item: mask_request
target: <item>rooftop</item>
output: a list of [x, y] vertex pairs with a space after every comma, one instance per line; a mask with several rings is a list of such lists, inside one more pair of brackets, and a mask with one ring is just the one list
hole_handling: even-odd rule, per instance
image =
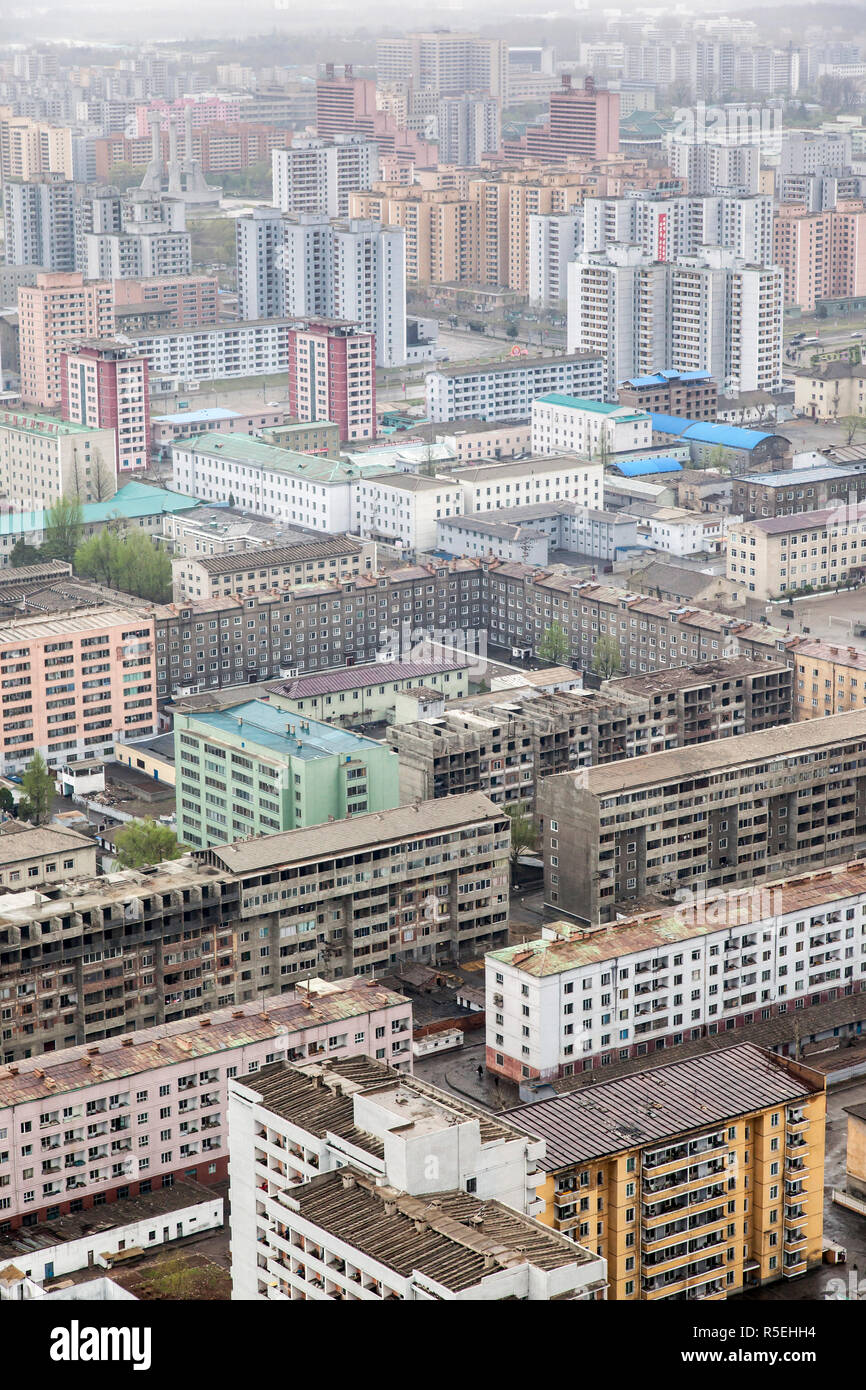
[[428, 677], [436, 674], [463, 669], [460, 662], [384, 662], [341, 668], [269, 684], [265, 688], [268, 692], [281, 695], [287, 698], [298, 699], [363, 688], [370, 686]]
[[736, 479], [737, 485], [758, 486], [766, 488], [794, 488], [818, 482], [831, 481], [839, 482], [849, 475], [844, 468], [836, 466], [816, 466], [818, 467], [762, 473], [748, 473]]
[[562, 469], [578, 466], [589, 469], [596, 468], [600, 470], [604, 467], [600, 462], [583, 459], [574, 454], [538, 456], [504, 463], [499, 462], [483, 465], [463, 464], [451, 470], [453, 477], [461, 483], [466, 482], [471, 484], [516, 476], [522, 477], [555, 472]]
[[436, 1193], [434, 1197], [412, 1197], [385, 1186], [348, 1167], [339, 1172], [325, 1173], [296, 1189], [284, 1199], [302, 1218], [407, 1279], [416, 1271], [454, 1293], [467, 1290], [496, 1275], [524, 1264], [549, 1271], [588, 1264], [598, 1259], [585, 1248], [496, 1201], [481, 1201], [462, 1191]]
[[854, 503], [837, 503], [831, 507], [812, 511], [762, 518], [753, 518], [734, 524], [745, 529], [759, 530], [768, 535], [776, 535], [807, 530], [811, 528], [824, 528], [828, 523], [847, 526], [854, 522], [866, 519], [866, 502]]
[[[852, 740], [866, 739], [866, 710], [831, 715], [824, 718], [770, 728], [711, 743], [647, 754], [614, 764], [585, 769], [581, 774], [588, 790], [596, 796], [605, 797], [662, 781], [716, 773], [727, 768], [744, 769], [753, 764], [759, 766], [776, 758], [792, 757]], [[561, 773], [558, 777], [575, 777], [575, 773]]]
[[616, 468], [624, 477], [637, 477], [657, 474], [672, 473], [678, 473], [682, 471], [682, 463], [670, 457], [664, 457], [634, 458], [619, 460], [614, 456], [609, 460], [610, 466]]
[[94, 846], [94, 842], [90, 837], [69, 829], [54, 825], [34, 826], [25, 821], [11, 819], [0, 823], [0, 868], [44, 855], [65, 852]]
[[297, 986], [287, 993], [259, 998], [213, 1011], [196, 1019], [181, 1020], [20, 1061], [0, 1068], [0, 1105], [14, 1105], [56, 1097], [100, 1082], [132, 1077], [153, 1068], [203, 1060], [217, 1052], [289, 1035], [408, 1003], [403, 996], [374, 982], [352, 980], [330, 984], [315, 979]]
[[715, 683], [719, 684], [744, 677], [765, 675], [788, 670], [788, 664], [783, 660], [756, 660], [746, 657], [730, 657], [684, 667], [669, 668], [636, 675], [613, 678], [604, 683], [604, 689], [614, 696], [623, 691], [648, 696]]
[[765, 894], [773, 894], [773, 914], [778, 916], [861, 895], [866, 889], [866, 866], [859, 860], [846, 865], [790, 879], [762, 882], [759, 896], [750, 888], [720, 893], [703, 904], [637, 914], [598, 930], [583, 928], [567, 921], [550, 923], [542, 937], [490, 953], [486, 958], [512, 967], [529, 976], [543, 978], [649, 949], [660, 948], [735, 927], [743, 927], [767, 917]]
[[603, 360], [600, 354], [592, 352], [578, 352], [554, 357], [520, 358], [504, 361], [479, 363], [473, 366], [461, 367], [435, 368], [430, 374], [448, 378], [472, 376], [483, 376], [497, 373], [530, 370], [538, 368], [554, 370], [567, 364]]
[[720, 423], [706, 422], [696, 422], [685, 418], [653, 413], [652, 418], [652, 427], [654, 432], [678, 435], [683, 439], [741, 450], [751, 450], [763, 441], [780, 437], [772, 433], [759, 431]]
[[295, 475], [318, 484], [336, 484], [363, 477], [392, 471], [380, 463], [347, 462], [289, 450], [247, 435], [233, 433], [218, 435], [213, 434], [195, 435], [178, 443], [173, 447], [198, 454], [224, 458], [262, 468], [275, 470]]
[[200, 862], [213, 864], [231, 872], [248, 873], [267, 869], [274, 865], [321, 859], [333, 855], [367, 851], [384, 843], [422, 835], [446, 832], [482, 822], [507, 820], [503, 812], [481, 792], [471, 792], [428, 801], [418, 802], [383, 811], [354, 816], [348, 819], [194, 851], [192, 857]]
[[565, 393], [551, 392], [536, 398], [538, 403], [559, 405], [564, 407], [601, 414], [607, 416], [616, 414], [618, 422], [631, 422], [649, 419], [648, 415], [644, 412], [633, 412], [626, 406], [591, 399], [574, 397]]
[[787, 646], [788, 651], [795, 657], [825, 661], [859, 670], [866, 670], [866, 650], [849, 646], [836, 646], [826, 641], [797, 636], [791, 639]]
[[190, 555], [186, 559], [199, 565], [210, 575], [248, 571], [275, 569], [279, 566], [340, 556], [361, 554], [363, 547], [362, 543], [347, 535], [327, 535], [320, 538], [310, 537], [291, 544], [276, 546], [262, 546], [241, 552], [210, 556]]
[[53, 617], [34, 617], [32, 613], [11, 619], [5, 619], [0, 626], [0, 645], [21, 641], [37, 640], [56, 635], [67, 635], [104, 629], [111, 626], [124, 625], [144, 620], [147, 616], [143, 602], [139, 608], [112, 608], [108, 606], [59, 614]]
[[695, 1130], [701, 1130], [768, 1107], [802, 1101], [823, 1088], [823, 1080], [816, 1077], [812, 1086], [794, 1076], [780, 1059], [746, 1042], [714, 1053], [695, 1056], [669, 1065], [653, 1068], [505, 1112], [506, 1118], [547, 1140], [547, 1153], [539, 1166], [550, 1172], [608, 1154], [647, 1146]]
[[341, 755], [363, 757], [380, 744], [332, 724], [303, 718], [259, 700], [253, 700], [217, 711], [204, 711], [185, 714], [181, 728], [203, 733], [219, 742], [219, 735], [228, 735], [233, 743], [242, 740], [241, 746], [262, 748], [281, 758], [306, 761]]

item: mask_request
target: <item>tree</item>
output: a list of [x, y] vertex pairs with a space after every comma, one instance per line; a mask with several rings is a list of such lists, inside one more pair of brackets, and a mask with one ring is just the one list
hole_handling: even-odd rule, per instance
[[93, 452], [91, 456], [92, 471], [90, 488], [92, 495], [96, 501], [106, 500], [114, 495], [117, 489], [117, 478], [115, 472], [106, 462], [101, 450], [97, 448]]
[[520, 802], [512, 806], [506, 808], [511, 824], [510, 857], [512, 884], [516, 881], [519, 857], [525, 853], [536, 849], [538, 838], [538, 826], [528, 811], [525, 803]]
[[123, 868], [136, 868], [178, 858], [183, 851], [174, 832], [150, 818], [130, 821], [117, 835], [115, 841], [115, 858]]
[[848, 415], [838, 419], [837, 423], [845, 430], [845, 443], [850, 447], [857, 433], [866, 428], [866, 417], [855, 415]]
[[518, 334], [518, 328], [517, 324], [513, 322], [509, 322], [506, 327], [505, 332], [507, 337], [512, 340], [517, 338]]
[[568, 634], [560, 622], [554, 621], [545, 630], [538, 647], [538, 658], [556, 664], [560, 664], [569, 658], [571, 649]]
[[42, 756], [37, 752], [30, 761], [22, 777], [22, 794], [19, 806], [20, 818], [30, 821], [33, 825], [40, 826], [48, 821], [51, 811], [52, 799], [55, 793], [54, 780]]
[[620, 670], [621, 662], [620, 647], [615, 637], [608, 634], [600, 634], [595, 646], [592, 662], [592, 670], [606, 680]]
[[0, 812], [13, 817], [16, 813], [16, 806], [14, 798], [10, 790], [6, 787], [0, 787]]
[[120, 535], [108, 527], [79, 546], [74, 557], [75, 573], [106, 585], [154, 602], [167, 602], [171, 595], [172, 571], [171, 560], [167, 552], [156, 547], [148, 536], [138, 531]]
[[16, 568], [32, 565], [38, 563], [41, 557], [39, 548], [25, 541], [23, 537], [19, 537], [10, 553], [9, 562], [11, 567]]
[[83, 512], [82, 505], [78, 497], [61, 496], [55, 500], [45, 513], [45, 537], [42, 547], [42, 554], [47, 557], [62, 560], [71, 564], [80, 543], [83, 524]]

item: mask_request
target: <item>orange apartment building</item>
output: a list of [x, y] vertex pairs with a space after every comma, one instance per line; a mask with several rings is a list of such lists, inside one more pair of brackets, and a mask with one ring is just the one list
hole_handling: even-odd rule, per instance
[[110, 281], [86, 281], [80, 272], [53, 272], [38, 274], [35, 286], [20, 287], [18, 296], [21, 390], [22, 402], [50, 410], [60, 408], [62, 395], [61, 356], [63, 345], [71, 339], [111, 338], [115, 330], [113, 285]]
[[793, 711], [795, 720], [811, 719], [858, 709], [866, 709], [866, 651], [852, 646], [836, 646], [824, 640], [796, 637], [786, 645], [793, 666]]
[[42, 174], [59, 173], [66, 179], [73, 179], [72, 145], [71, 127], [54, 125], [22, 116], [15, 116], [10, 106], [0, 106], [0, 179], [31, 180]]
[[774, 219], [774, 262], [785, 269], [785, 302], [810, 312], [820, 298], [845, 298], [866, 295], [866, 203], [861, 199], [839, 200], [835, 208], [810, 213], [804, 204], [781, 205], [777, 210]]

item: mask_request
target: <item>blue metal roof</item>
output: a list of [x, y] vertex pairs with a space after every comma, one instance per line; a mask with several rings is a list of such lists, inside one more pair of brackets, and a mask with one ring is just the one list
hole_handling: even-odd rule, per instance
[[651, 413], [652, 431], [673, 434], [681, 434], [693, 424], [691, 420], [664, 414]]
[[630, 379], [623, 384], [630, 386], [643, 387], [647, 386], [664, 385], [673, 380], [691, 381], [702, 380], [711, 380], [710, 372], [703, 370], [678, 371], [673, 369], [664, 369], [655, 374]]
[[619, 472], [626, 477], [637, 477], [662, 473], [672, 473], [682, 471], [682, 463], [670, 457], [653, 457], [640, 459], [631, 459], [619, 461], [612, 460]]

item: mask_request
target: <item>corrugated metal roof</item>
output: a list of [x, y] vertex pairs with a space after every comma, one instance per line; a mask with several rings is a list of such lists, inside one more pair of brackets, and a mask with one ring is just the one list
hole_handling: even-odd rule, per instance
[[790, 1074], [780, 1060], [750, 1044], [744, 1044], [651, 1069], [505, 1112], [505, 1118], [547, 1141], [546, 1157], [538, 1161], [545, 1171], [553, 1171], [608, 1154], [641, 1147], [697, 1129], [703, 1129], [767, 1107], [800, 1101], [822, 1088], [817, 1082], [813, 1089]]
[[682, 463], [670, 457], [651, 457], [651, 458], [619, 460], [611, 459], [611, 463], [624, 477], [635, 477], [669, 473], [677, 473], [682, 471]]
[[462, 669], [462, 664], [456, 661], [452, 663], [426, 662], [405, 663], [385, 662], [337, 669], [282, 682], [276, 682], [267, 686], [268, 691], [293, 699], [316, 696], [369, 687], [385, 683], [419, 679], [432, 675]]

